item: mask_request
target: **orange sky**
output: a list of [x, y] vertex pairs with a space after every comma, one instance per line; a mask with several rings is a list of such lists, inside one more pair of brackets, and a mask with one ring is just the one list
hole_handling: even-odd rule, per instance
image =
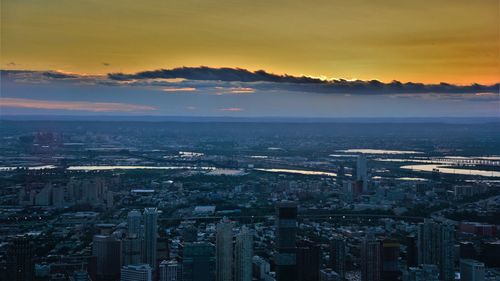
[[442, 81], [460, 84], [480, 83], [489, 84], [499, 82], [499, 0], [472, 1], [468, 0], [413, 1], [401, 0], [354, 0], [350, 1], [332, 0], [310, 1], [290, 0], [286, 1], [188, 0], [179, 1], [79, 0], [68, 1], [58, 0], [2, 0], [1, 5], [1, 69], [61, 70], [80, 73], [100, 74], [110, 72], [133, 72], [153, 69], [203, 65], [247, 68], [251, 70], [263, 69], [280, 74], [319, 76], [330, 78], [395, 80], [433, 83]]

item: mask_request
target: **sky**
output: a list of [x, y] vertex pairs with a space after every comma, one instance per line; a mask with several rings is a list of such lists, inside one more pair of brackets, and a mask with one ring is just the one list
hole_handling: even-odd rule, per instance
[[[472, 1], [468, 0], [415, 1], [403, 0], [302, 1], [296, 0], [279, 1], [195, 0], [172, 1], [84, 0], [65, 1], [61, 0], [2, 0], [1, 5], [1, 32], [0, 67], [3, 71], [0, 100], [0, 114], [93, 114], [97, 113], [213, 116], [224, 115], [239, 116], [374, 117], [409, 116], [499, 116], [500, 106], [497, 84], [500, 80], [500, 39], [499, 0]], [[171, 70], [186, 67], [198, 69], [202, 66], [253, 71], [264, 70], [266, 74], [287, 75], [297, 80], [252, 78], [236, 73], [237, 79], [230, 79], [217, 73], [199, 73], [195, 76], [177, 72], [155, 73], [159, 69]], [[331, 81], [377, 80], [383, 83], [383, 87], [363, 84], [363, 90], [353, 86], [323, 85], [316, 81], [303, 81], [301, 76]], [[426, 85], [417, 90], [414, 85], [400, 87], [391, 81], [410, 82]], [[463, 89], [459, 86], [479, 84], [484, 88]], [[458, 87], [438, 86], [442, 81]], [[134, 73], [154, 72], [154, 77]], [[109, 76], [119, 72], [121, 76]], [[16, 73], [11, 70], [24, 70]]]

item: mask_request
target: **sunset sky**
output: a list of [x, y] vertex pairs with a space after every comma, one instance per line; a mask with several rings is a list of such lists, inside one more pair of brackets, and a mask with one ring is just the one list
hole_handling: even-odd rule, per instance
[[[282, 1], [188, 0], [177, 1], [79, 0], [67, 1], [59, 0], [1, 0], [1, 70], [53, 71], [60, 73], [72, 73], [79, 76], [102, 75], [119, 72], [129, 74], [144, 71], [200, 66], [238, 68], [254, 71], [261, 70], [280, 75], [316, 77], [323, 79], [376, 80], [388, 83], [394, 80], [430, 84], [443, 82], [459, 85], [481, 84], [492, 85], [500, 81], [499, 49], [500, 43], [499, 0], [467, 0], [414, 1], [404, 0], [301, 1], [295, 0]], [[21, 94], [28, 86], [17, 78], [15, 85], [2, 85], [2, 107], [13, 108], [12, 98], [45, 100], [45, 96]], [[486, 106], [491, 109], [487, 115], [494, 115], [498, 108], [498, 97], [493, 90], [493, 97]], [[65, 96], [56, 98], [62, 106], [66, 100], [80, 102], [102, 102], [102, 100], [87, 101]], [[175, 94], [188, 91], [182, 83], [169, 90]], [[261, 93], [250, 85], [237, 84], [238, 88], [251, 88], [250, 92]], [[111, 103], [123, 102], [111, 97], [107, 100]], [[239, 104], [227, 108], [243, 108], [244, 104]], [[142, 106], [153, 106], [140, 99]], [[198, 85], [187, 85], [195, 90]], [[235, 85], [221, 85], [230, 88]], [[50, 80], [51, 84], [61, 83]]]
[[79, 0], [75, 1], [53, 0], [2, 0], [2, 68], [15, 69], [61, 70], [80, 73], [132, 72], [144, 70], [185, 66], [239, 67], [254, 70], [261, 69], [280, 74], [323, 76], [332, 78], [394, 80], [419, 82], [480, 83], [496, 83], [499, 79], [499, 2], [495, 0], [471, 1], [467, 0], [413, 1], [404, 0], [336, 1], [263, 1], [191, 0], [175, 1]]

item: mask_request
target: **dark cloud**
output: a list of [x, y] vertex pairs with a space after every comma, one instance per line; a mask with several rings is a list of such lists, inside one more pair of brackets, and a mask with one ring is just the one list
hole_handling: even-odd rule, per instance
[[74, 74], [70, 74], [61, 72], [51, 71], [46, 71], [48, 72], [43, 72], [43, 75], [46, 77], [56, 79], [72, 79], [79, 78], [79, 76]]
[[102, 65], [105, 66], [110, 66], [110, 63], [104, 62], [102, 62]]
[[427, 84], [410, 82], [406, 83], [395, 81], [389, 83], [385, 83], [375, 80], [365, 81], [357, 80], [353, 81], [341, 80], [324, 80], [302, 76], [279, 75], [270, 73], [263, 70], [253, 72], [245, 69], [235, 68], [186, 67], [178, 68], [139, 72], [134, 74], [114, 73], [107, 74], [110, 80], [120, 81], [181, 78], [190, 80], [209, 81], [236, 82], [244, 82], [249, 83], [262, 82], [256, 88], [263, 89], [284, 89], [294, 91], [314, 92], [325, 93], [348, 93], [375, 94], [404, 93], [474, 93], [499, 92], [499, 84], [491, 85], [483, 85], [475, 84], [464, 86], [445, 83], [435, 84]]

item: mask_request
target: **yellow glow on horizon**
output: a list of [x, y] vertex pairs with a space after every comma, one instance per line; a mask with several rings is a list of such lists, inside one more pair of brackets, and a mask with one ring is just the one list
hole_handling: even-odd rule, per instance
[[240, 67], [253, 71], [262, 69], [273, 73], [300, 76], [369, 80], [436, 83], [445, 82], [460, 84], [480, 83], [491, 84], [499, 82], [500, 72], [499, 59], [499, 0], [472, 1], [468, 0], [414, 1], [388, 0], [384, 1], [364, 0], [343, 1], [339, 0], [320, 0], [313, 3], [298, 0], [278, 1], [209, 0], [205, 1], [189, 0], [178, 1], [84, 0], [64, 1], [60, 0], [26, 1], [4, 0], [1, 4], [1, 69], [51, 70], [61, 69], [66, 72], [92, 75], [119, 72], [133, 73], [141, 71], [185, 66]]

